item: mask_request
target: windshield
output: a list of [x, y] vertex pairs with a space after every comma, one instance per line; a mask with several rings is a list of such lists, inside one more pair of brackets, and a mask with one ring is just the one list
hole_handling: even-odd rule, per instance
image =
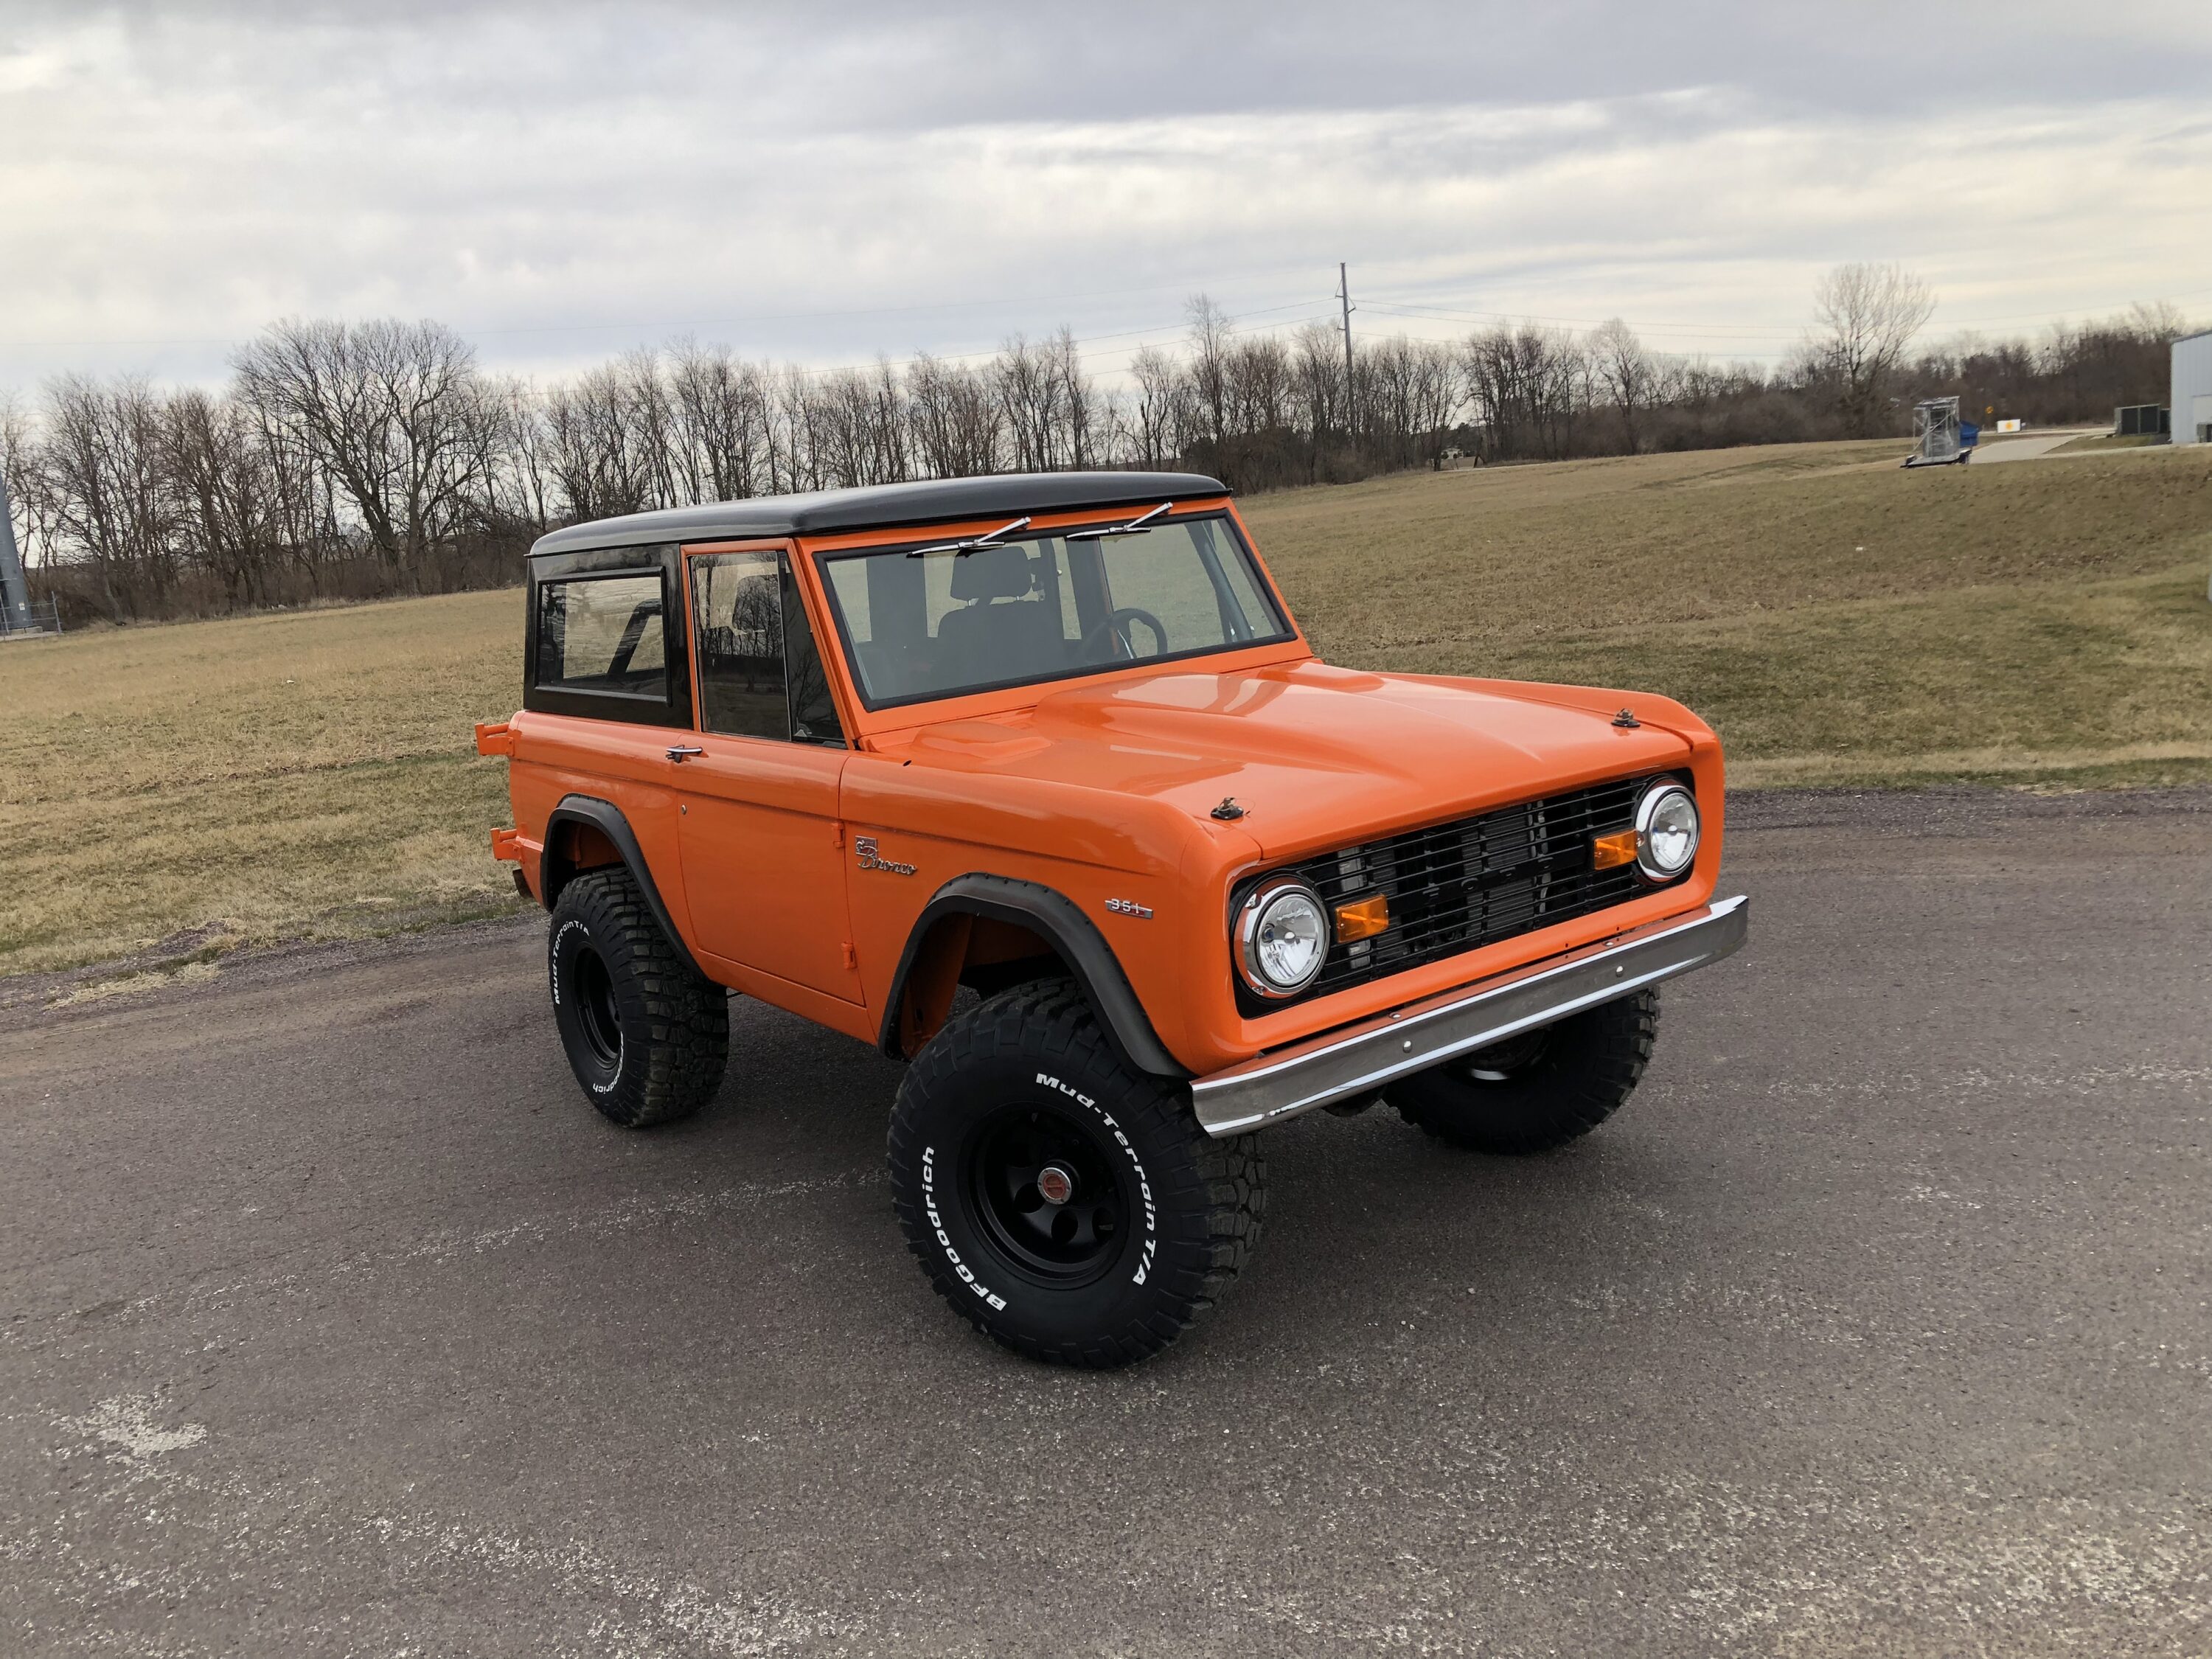
[[902, 549], [825, 555], [821, 564], [857, 681], [870, 708], [1073, 676], [1140, 661], [1176, 658], [1285, 640], [1290, 632], [1228, 520], [1219, 515], [1155, 521], [1135, 533], [1095, 539], [1059, 532], [916, 551]]

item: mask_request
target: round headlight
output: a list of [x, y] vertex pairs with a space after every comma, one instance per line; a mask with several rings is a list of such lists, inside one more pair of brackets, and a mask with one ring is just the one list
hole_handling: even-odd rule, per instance
[[1243, 905], [1238, 923], [1238, 963], [1244, 981], [1263, 996], [1279, 1000], [1294, 995], [1311, 983], [1323, 966], [1329, 934], [1328, 921], [1317, 894], [1302, 884], [1289, 882], [1261, 888]]
[[1656, 784], [1640, 798], [1636, 817], [1638, 866], [1647, 877], [1657, 881], [1671, 880], [1688, 870], [1694, 859], [1699, 842], [1699, 817], [1694, 799], [1685, 787], [1670, 781]]

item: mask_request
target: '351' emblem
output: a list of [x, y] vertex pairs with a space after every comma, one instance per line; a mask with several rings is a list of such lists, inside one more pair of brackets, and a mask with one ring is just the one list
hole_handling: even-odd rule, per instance
[[877, 840], [872, 836], [856, 836], [854, 843], [859, 867], [863, 870], [877, 870], [903, 876], [910, 876], [917, 872], [915, 865], [883, 859], [880, 854]]

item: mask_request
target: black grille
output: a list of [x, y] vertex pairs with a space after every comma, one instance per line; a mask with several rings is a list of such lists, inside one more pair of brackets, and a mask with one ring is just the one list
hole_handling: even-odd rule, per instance
[[1636, 801], [1648, 780], [1634, 779], [1604, 784], [1342, 849], [1269, 872], [1267, 878], [1292, 873], [1312, 885], [1330, 911], [1340, 902], [1382, 892], [1389, 900], [1389, 926], [1369, 940], [1331, 944], [1321, 974], [1305, 995], [1325, 994], [1623, 902], [1647, 889], [1633, 863], [1602, 871], [1593, 869], [1592, 836], [1632, 825]]

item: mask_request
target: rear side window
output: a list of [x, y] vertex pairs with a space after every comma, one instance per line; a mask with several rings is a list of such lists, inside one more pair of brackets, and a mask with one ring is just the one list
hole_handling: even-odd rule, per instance
[[665, 642], [663, 578], [659, 570], [580, 576], [541, 583], [538, 601], [537, 685], [547, 690], [667, 701], [671, 692]]

